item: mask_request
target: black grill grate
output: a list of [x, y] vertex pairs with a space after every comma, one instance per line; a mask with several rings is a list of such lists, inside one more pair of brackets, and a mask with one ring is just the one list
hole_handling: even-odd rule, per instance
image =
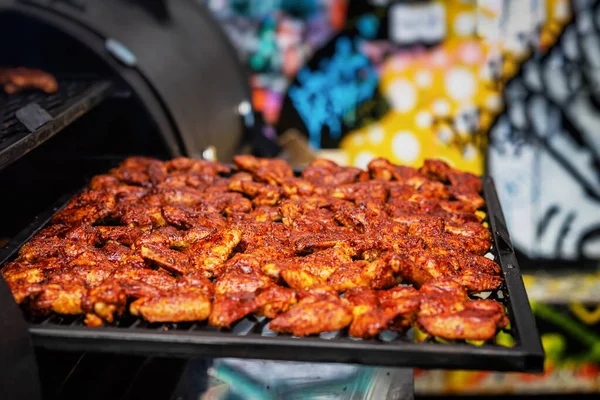
[[[30, 330], [35, 345], [51, 349], [83, 351], [119, 352], [137, 354], [169, 355], [185, 357], [238, 357], [306, 361], [339, 362], [426, 368], [472, 369], [510, 371], [542, 371], [544, 354], [517, 263], [504, 222], [494, 185], [490, 178], [485, 178], [483, 184], [487, 207], [488, 222], [495, 243], [488, 255], [500, 264], [506, 279], [498, 290], [481, 295], [504, 303], [510, 319], [510, 327], [503, 332], [511, 336], [515, 344], [508, 346], [491, 341], [482, 345], [457, 341], [440, 343], [436, 338], [426, 337], [416, 342], [417, 333], [411, 328], [404, 332], [385, 331], [376, 338], [367, 340], [349, 337], [346, 330], [324, 333], [318, 336], [300, 338], [274, 332], [268, 329], [269, 320], [261, 317], [249, 316], [234, 324], [229, 331], [220, 331], [204, 322], [168, 324], [150, 323], [127, 314], [112, 325], [99, 328], [89, 328], [83, 325], [84, 316], [69, 316], [53, 315], [44, 319], [30, 319]], [[11, 259], [21, 245], [46, 224], [58, 207], [54, 207], [42, 216], [0, 253], [0, 262]]]
[[[111, 82], [88, 79], [74, 79], [72, 80], [59, 80], [59, 91], [53, 94], [49, 94], [39, 91], [26, 91], [11, 95], [0, 94], [0, 169], [13, 162], [57, 133], [72, 122], [84, 114], [110, 95], [112, 86]], [[45, 123], [35, 129], [31, 130], [17, 117], [17, 113], [34, 104], [38, 105], [49, 117]]]

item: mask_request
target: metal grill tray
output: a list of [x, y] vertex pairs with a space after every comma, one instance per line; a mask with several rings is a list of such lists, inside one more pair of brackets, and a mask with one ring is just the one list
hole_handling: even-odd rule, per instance
[[57, 93], [49, 94], [35, 90], [29, 90], [10, 95], [0, 94], [0, 169], [5, 167], [53, 136], [97, 105], [111, 94], [113, 85], [110, 81], [80, 78], [82, 79], [63, 79], [58, 81], [59, 89]]
[[[519, 268], [492, 179], [485, 177], [483, 183], [487, 212], [487, 220], [493, 236], [492, 256], [502, 267], [505, 280], [500, 289], [486, 297], [498, 300], [507, 307], [511, 327], [506, 331], [514, 338], [515, 344], [512, 348], [489, 342], [480, 346], [461, 342], [439, 343], [433, 337], [416, 344], [413, 339], [414, 333], [412, 328], [403, 333], [385, 331], [376, 339], [362, 340], [349, 337], [346, 331], [324, 333], [319, 336], [299, 338], [275, 333], [267, 328], [268, 320], [251, 316], [239, 321], [228, 331], [219, 331], [205, 323], [151, 324], [127, 314], [111, 326], [92, 328], [83, 325], [83, 316], [65, 317], [54, 315], [42, 320], [30, 320], [30, 331], [34, 345], [49, 349], [76, 351], [107, 352], [188, 357], [232, 357], [321, 362], [334, 362], [405, 367], [538, 372], [543, 370], [544, 353], [528, 300]], [[14, 258], [19, 248], [47, 223], [53, 214], [65, 204], [69, 197], [65, 197], [57, 207], [52, 207], [0, 251], [0, 265]]]

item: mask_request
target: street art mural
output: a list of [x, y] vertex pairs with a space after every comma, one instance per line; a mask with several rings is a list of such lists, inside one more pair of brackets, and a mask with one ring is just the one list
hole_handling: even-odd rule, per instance
[[277, 122], [284, 97], [289, 84], [299, 70], [313, 55], [315, 51], [325, 44], [339, 30], [344, 26], [346, 14], [346, 0], [198, 0], [210, 9], [221, 24], [251, 73], [251, 84], [253, 91], [253, 104], [256, 110], [262, 113], [263, 119], [271, 125]]
[[490, 132], [489, 171], [496, 181], [515, 245], [527, 256], [537, 259], [600, 259], [600, 119], [600, 37], [600, 6], [597, 1], [574, 2], [574, 22], [566, 27], [558, 42], [548, 52], [532, 57], [523, 64], [521, 74], [506, 85], [505, 94], [507, 108]]

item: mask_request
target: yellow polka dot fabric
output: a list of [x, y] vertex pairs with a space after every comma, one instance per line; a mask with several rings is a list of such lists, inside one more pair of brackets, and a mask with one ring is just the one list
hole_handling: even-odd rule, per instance
[[[483, 40], [477, 36], [478, 3], [474, 1], [438, 1], [446, 7], [448, 37], [442, 44], [434, 48], [425, 50], [401, 51], [388, 58], [381, 68], [379, 89], [390, 104], [390, 112], [375, 123], [352, 132], [342, 140], [340, 148], [349, 164], [364, 168], [373, 157], [382, 156], [401, 164], [419, 166], [428, 158], [441, 158], [457, 168], [479, 174], [484, 172], [485, 154], [487, 143], [487, 133], [496, 118], [504, 109], [502, 93], [506, 82], [518, 72], [520, 65], [534, 49], [515, 42], [516, 38], [507, 38], [494, 42]], [[537, 45], [543, 50], [551, 47], [564, 27], [571, 20], [571, 6], [568, 0], [545, 0], [542, 12], [537, 16], [541, 25], [531, 27], [531, 34], [539, 30]], [[488, 18], [500, 18], [499, 14], [488, 13]]]

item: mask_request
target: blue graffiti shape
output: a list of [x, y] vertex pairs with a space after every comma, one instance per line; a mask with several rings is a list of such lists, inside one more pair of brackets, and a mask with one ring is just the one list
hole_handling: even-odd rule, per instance
[[367, 14], [360, 17], [357, 22], [357, 28], [361, 35], [368, 39], [374, 39], [377, 35], [380, 25], [379, 19], [376, 15], [372, 14]]
[[289, 88], [288, 95], [307, 128], [309, 135], [310, 145], [316, 149], [320, 148], [323, 128], [328, 127], [331, 139], [339, 140], [342, 133], [342, 123], [351, 126], [356, 122], [356, 111], [361, 102], [372, 98], [377, 88], [378, 80], [377, 73], [366, 56], [355, 51], [351, 41], [348, 37], [342, 36], [336, 42], [334, 55], [329, 59], [323, 59], [314, 71], [305, 67], [298, 72], [296, 83]]

